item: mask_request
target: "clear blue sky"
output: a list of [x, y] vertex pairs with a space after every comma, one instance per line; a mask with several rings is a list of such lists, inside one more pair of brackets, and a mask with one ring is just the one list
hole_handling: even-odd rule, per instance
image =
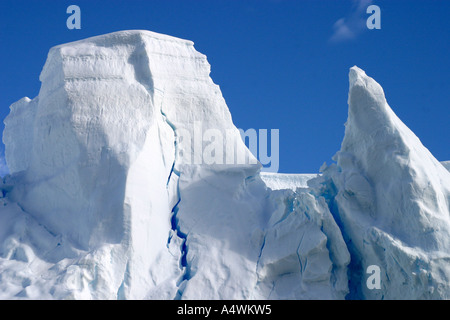
[[[237, 128], [280, 129], [280, 172], [295, 173], [317, 172], [323, 161], [328, 162], [340, 146], [344, 133], [344, 126], [347, 116], [348, 70], [354, 65], [358, 65], [383, 86], [389, 103], [396, 113], [416, 134], [438, 160], [450, 160], [450, 104], [450, 0], [389, 0], [381, 1], [359, 0], [154, 0], [66, 1], [60, 0], [0, 0], [0, 116], [3, 120], [9, 112], [9, 105], [25, 96], [33, 98], [38, 94], [40, 86], [38, 78], [51, 46], [92, 36], [127, 29], [145, 29], [194, 41], [197, 50], [207, 55], [212, 68], [211, 77], [220, 86]], [[365, 27], [365, 21], [369, 16], [357, 6], [366, 8], [371, 2], [381, 8], [381, 30], [370, 30]], [[66, 8], [74, 3], [81, 8], [81, 30], [68, 30]]]

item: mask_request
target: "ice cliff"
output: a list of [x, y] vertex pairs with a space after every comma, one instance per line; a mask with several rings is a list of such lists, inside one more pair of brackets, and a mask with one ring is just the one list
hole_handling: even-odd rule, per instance
[[[219, 88], [210, 78], [210, 67], [205, 56], [195, 50], [192, 42], [147, 31], [122, 31], [62, 45], [51, 49], [40, 77], [42, 83], [39, 95], [35, 99], [24, 98], [13, 104], [5, 123], [3, 138], [10, 175], [3, 178], [0, 214], [0, 299], [343, 299], [450, 298], [450, 213], [450, 174], [396, 116], [386, 102], [382, 88], [356, 66], [350, 69], [349, 114], [343, 143], [332, 164], [322, 166], [322, 175], [288, 175], [261, 173], [261, 166], [243, 143]], [[366, 268], [375, 264], [381, 269], [381, 288], [369, 290], [366, 285]], [[219, 136], [227, 141], [222, 153], [215, 147]]]

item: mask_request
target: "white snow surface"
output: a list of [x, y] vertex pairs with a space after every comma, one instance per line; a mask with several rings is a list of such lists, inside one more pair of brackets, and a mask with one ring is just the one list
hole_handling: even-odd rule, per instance
[[[349, 113], [341, 149], [333, 158], [338, 163], [322, 167], [323, 176], [309, 183], [316, 192], [327, 197], [331, 209], [343, 233], [352, 256], [352, 262], [349, 267], [351, 297], [371, 299], [450, 299], [450, 174], [422, 144], [415, 134], [397, 117], [386, 101], [382, 87], [356, 66], [350, 69]], [[361, 273], [372, 265], [379, 266], [381, 271], [381, 288], [377, 290], [368, 288]]]
[[291, 189], [295, 191], [298, 188], [308, 188], [307, 182], [312, 179], [317, 177], [319, 174], [285, 174], [281, 173], [261, 172], [260, 175], [262, 179], [265, 183], [267, 187], [273, 190], [287, 189]]
[[[43, 86], [35, 99], [24, 98], [13, 104], [5, 123], [3, 138], [7, 163], [11, 174], [3, 179], [0, 207], [0, 299], [405, 299], [450, 299], [450, 216], [450, 174], [396, 116], [385, 100], [382, 88], [356, 66], [350, 69], [349, 116], [341, 149], [334, 158], [335, 164], [321, 166], [322, 174], [270, 174], [261, 172], [261, 167], [242, 141], [219, 88], [210, 78], [210, 67], [205, 56], [195, 50], [192, 42], [148, 31], [135, 30], [117, 32], [57, 46], [51, 49], [40, 77]], [[206, 163], [198, 158], [198, 150], [206, 150], [212, 141], [192, 142], [187, 138], [213, 131], [233, 142], [234, 149], [225, 148], [221, 163]], [[369, 290], [366, 285], [366, 267], [377, 264], [381, 271], [381, 289]], [[244, 154], [248, 162], [234, 165], [225, 160]]]

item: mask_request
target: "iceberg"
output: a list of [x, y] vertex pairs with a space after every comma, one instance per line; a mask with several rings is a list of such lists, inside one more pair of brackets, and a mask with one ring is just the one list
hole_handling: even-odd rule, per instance
[[[350, 69], [349, 113], [341, 149], [334, 157], [336, 163], [322, 168], [323, 176], [310, 183], [318, 194], [326, 195], [331, 210], [342, 231], [352, 257], [349, 267], [351, 297], [370, 299], [450, 299], [450, 259], [450, 174], [422, 144], [415, 134], [397, 117], [387, 103], [381, 86], [356, 66]], [[370, 265], [377, 265], [381, 271], [381, 289], [370, 291], [363, 278]]]
[[[350, 69], [349, 115], [343, 143], [332, 164], [321, 166], [321, 174], [282, 174], [262, 172], [262, 166], [242, 141], [219, 87], [212, 81], [206, 56], [196, 51], [193, 42], [144, 30], [117, 31], [51, 48], [40, 77], [42, 85], [38, 96], [32, 99], [26, 97], [11, 105], [3, 134], [6, 160], [11, 173], [3, 179], [0, 215], [0, 299], [405, 299], [447, 299], [450, 294], [448, 256], [450, 241], [449, 230], [450, 174], [395, 115], [385, 100], [381, 87], [356, 66]], [[381, 288], [368, 289], [366, 269], [373, 265], [379, 266]]]

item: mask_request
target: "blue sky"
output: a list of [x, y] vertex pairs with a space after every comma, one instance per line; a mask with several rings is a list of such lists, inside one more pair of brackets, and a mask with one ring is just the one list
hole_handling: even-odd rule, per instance
[[[40, 84], [38, 78], [51, 46], [92, 36], [127, 29], [145, 29], [194, 41], [197, 50], [207, 55], [212, 68], [211, 76], [214, 82], [220, 86], [237, 127], [244, 129], [280, 129], [280, 172], [293, 173], [317, 172], [323, 162], [329, 162], [339, 148], [344, 135], [344, 124], [347, 118], [348, 73], [350, 67], [357, 65], [382, 85], [390, 105], [407, 126], [411, 128], [438, 160], [450, 160], [450, 119], [449, 115], [450, 87], [450, 0], [387, 0], [383, 1], [357, 0], [134, 0], [123, 1], [2, 0], [0, 4], [0, 116], [3, 120], [9, 112], [9, 105], [25, 96], [32, 98], [38, 95]], [[364, 26], [369, 15], [364, 11], [372, 3], [381, 8], [381, 30], [369, 30]], [[69, 30], [66, 26], [67, 15], [66, 8], [73, 3], [81, 8], [81, 30]]]

